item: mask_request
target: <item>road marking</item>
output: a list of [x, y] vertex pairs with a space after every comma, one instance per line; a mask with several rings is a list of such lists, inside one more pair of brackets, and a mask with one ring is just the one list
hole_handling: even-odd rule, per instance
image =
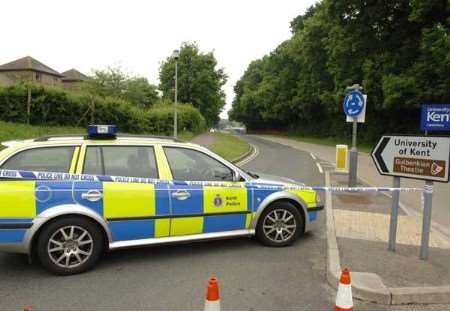
[[319, 165], [321, 164], [316, 162], [316, 166], [318, 167], [320, 173], [323, 174], [323, 170], [321, 165]]
[[259, 154], [259, 149], [256, 145], [250, 144], [253, 149], [253, 152], [248, 157], [237, 163], [234, 164], [239, 167], [240, 167], [254, 160]]
[[317, 160], [317, 157], [312, 153], [310, 153], [311, 157], [315, 160]]

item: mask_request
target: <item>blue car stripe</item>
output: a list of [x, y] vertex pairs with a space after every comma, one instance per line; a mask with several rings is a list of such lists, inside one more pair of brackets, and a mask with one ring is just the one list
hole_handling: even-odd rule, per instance
[[129, 240], [142, 239], [153, 238], [154, 236], [155, 220], [151, 219], [141, 220], [133, 220], [117, 221], [113, 221], [109, 222], [113, 239], [115, 241], [122, 241]]
[[209, 216], [204, 216], [203, 233], [216, 232], [244, 229], [246, 224], [246, 214], [230, 214], [232, 215]]
[[22, 242], [26, 231], [26, 229], [1, 229], [0, 232], [0, 243], [18, 243]]

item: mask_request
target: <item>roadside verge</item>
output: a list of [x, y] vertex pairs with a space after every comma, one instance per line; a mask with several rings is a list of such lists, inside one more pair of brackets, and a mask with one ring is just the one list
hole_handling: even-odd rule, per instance
[[198, 136], [191, 140], [191, 142], [201, 145], [207, 148], [216, 153], [225, 159], [237, 165], [242, 165], [250, 161], [257, 153], [257, 148], [246, 141], [242, 139], [237, 135], [221, 132], [216, 132], [212, 133], [204, 133]]

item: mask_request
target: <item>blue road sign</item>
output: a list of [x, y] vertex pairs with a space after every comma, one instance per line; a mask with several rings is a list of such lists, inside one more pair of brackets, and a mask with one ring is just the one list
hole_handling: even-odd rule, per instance
[[450, 104], [422, 104], [421, 109], [421, 122], [420, 126], [421, 130], [426, 131], [450, 131]]
[[363, 96], [361, 92], [356, 90], [353, 90], [345, 97], [343, 106], [345, 114], [350, 117], [356, 117], [363, 111], [364, 107], [364, 100]]

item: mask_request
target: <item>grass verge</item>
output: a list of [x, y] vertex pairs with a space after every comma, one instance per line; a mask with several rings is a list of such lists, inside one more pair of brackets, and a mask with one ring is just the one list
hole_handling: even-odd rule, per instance
[[230, 161], [234, 160], [242, 156], [251, 150], [251, 146], [245, 141], [241, 139], [237, 136], [231, 134], [219, 132], [212, 133], [214, 139], [214, 143], [210, 146], [208, 148], [222, 157]]
[[[42, 136], [51, 135], [78, 134], [85, 134], [88, 129], [80, 127], [56, 126], [39, 126], [23, 124], [19, 123], [7, 122], [0, 121], [0, 142], [5, 141], [11, 140], [26, 139], [34, 138]], [[191, 140], [195, 135], [190, 132], [185, 131], [179, 133], [178, 136], [179, 140], [187, 141]], [[119, 133], [120, 135], [120, 128]]]
[[196, 136], [194, 133], [187, 131], [182, 131], [184, 132], [177, 133], [177, 139], [181, 140], [179, 141], [187, 142], [191, 140], [192, 140], [192, 138]]
[[36, 126], [18, 123], [6, 122], [0, 121], [0, 142], [2, 141], [22, 139], [28, 139], [48, 135], [71, 134], [85, 133], [86, 129], [77, 127], [45, 126]]

